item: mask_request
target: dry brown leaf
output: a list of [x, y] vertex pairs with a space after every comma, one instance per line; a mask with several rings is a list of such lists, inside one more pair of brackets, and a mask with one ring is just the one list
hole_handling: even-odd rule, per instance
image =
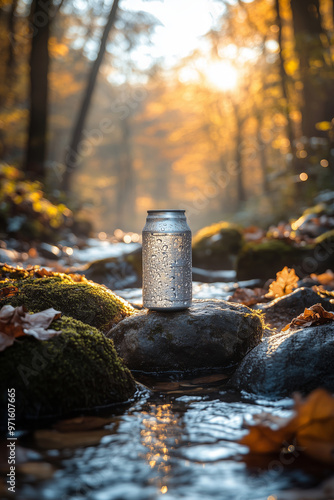
[[237, 288], [229, 299], [230, 302], [242, 303], [243, 305], [250, 306], [262, 301], [266, 300], [265, 295], [267, 290], [260, 288], [256, 288], [252, 289], [248, 288]]
[[44, 480], [49, 479], [55, 474], [56, 469], [52, 464], [45, 462], [36, 461], [32, 462], [26, 462], [17, 466], [16, 470], [20, 474], [28, 475], [33, 477], [38, 480]]
[[[280, 453], [284, 450], [288, 449], [291, 444], [298, 453], [303, 453], [315, 459], [334, 466], [334, 397], [324, 389], [315, 389], [304, 401], [298, 394], [295, 398], [294, 414], [291, 418], [283, 419], [275, 417], [269, 414], [263, 414], [258, 416], [255, 425], [247, 426], [250, 432], [240, 440], [240, 443], [249, 447], [251, 453]], [[277, 428], [272, 428], [274, 424]]]
[[334, 274], [332, 270], [327, 270], [326, 272], [318, 275], [314, 273], [310, 275], [310, 279], [311, 278], [317, 281], [322, 285], [327, 286], [334, 287]]
[[271, 298], [275, 298], [283, 296], [288, 294], [292, 292], [297, 286], [299, 279], [294, 270], [289, 268], [286, 265], [283, 269], [276, 274], [276, 280], [271, 283], [269, 287], [269, 291], [266, 297]]
[[34, 432], [34, 437], [39, 448], [46, 449], [62, 449], [74, 447], [75, 448], [82, 446], [91, 446], [99, 444], [102, 438], [106, 435], [110, 434], [110, 430], [106, 429], [77, 432], [67, 432], [65, 433], [54, 430], [39, 430]]
[[63, 433], [88, 431], [93, 430], [100, 429], [114, 421], [112, 419], [108, 419], [96, 416], [80, 416], [75, 418], [64, 420], [57, 422], [53, 427], [58, 431]]
[[2, 351], [13, 344], [15, 338], [26, 335], [31, 335], [40, 340], [47, 340], [53, 336], [62, 332], [60, 331], [48, 329], [53, 320], [58, 319], [62, 313], [52, 308], [33, 314], [28, 313], [24, 306], [14, 307], [10, 305], [5, 305], [0, 310], [0, 351]]
[[282, 331], [286, 331], [290, 328], [307, 327], [314, 325], [314, 326], [326, 323], [334, 320], [334, 313], [325, 310], [320, 303], [315, 304], [309, 308], [305, 308], [304, 312], [297, 317], [293, 319], [290, 323], [283, 328]]
[[4, 297], [8, 298], [12, 297], [18, 293], [19, 291], [19, 289], [15, 286], [9, 286], [1, 289], [0, 290], [0, 298], [4, 298]]

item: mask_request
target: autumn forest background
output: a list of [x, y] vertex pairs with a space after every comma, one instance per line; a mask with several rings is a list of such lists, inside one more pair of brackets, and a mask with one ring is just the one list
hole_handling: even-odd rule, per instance
[[[154, 49], [154, 34], [164, 23], [150, 8], [164, 3], [159, 1], [115, 0], [0, 0], [0, 160], [0, 228], [10, 234], [40, 238], [49, 238], [66, 224], [81, 232], [95, 231], [110, 234], [117, 228], [139, 232], [143, 226], [147, 208], [185, 208], [193, 230], [220, 220], [267, 226], [300, 214], [322, 190], [334, 188], [334, 2], [330, 0], [200, 0], [210, 13], [211, 25], [198, 39], [197, 45], [177, 59], [168, 60]], [[190, 2], [183, 0], [189, 16], [183, 19], [185, 44], [194, 18]], [[173, 2], [176, 22], [180, 23], [177, 4]]]

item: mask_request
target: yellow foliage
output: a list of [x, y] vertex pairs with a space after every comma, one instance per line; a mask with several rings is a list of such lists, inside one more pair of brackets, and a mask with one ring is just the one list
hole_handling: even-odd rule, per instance
[[327, 131], [331, 130], [332, 126], [331, 122], [325, 121], [321, 121], [323, 122], [317, 122], [315, 126], [317, 130], [323, 131]]

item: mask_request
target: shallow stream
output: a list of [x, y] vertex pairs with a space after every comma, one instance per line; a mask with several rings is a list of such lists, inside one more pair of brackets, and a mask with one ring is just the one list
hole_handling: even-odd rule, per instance
[[[251, 421], [253, 415], [264, 412], [286, 417], [291, 414], [293, 402], [290, 398], [278, 401], [259, 400], [249, 395], [229, 393], [224, 388], [224, 375], [215, 374], [214, 376], [181, 381], [172, 378], [158, 381], [152, 378], [140, 379], [144, 385], [132, 401], [120, 407], [105, 409], [94, 413], [110, 420], [101, 430], [83, 432], [73, 441], [73, 434], [63, 435], [59, 442], [52, 442], [39, 430], [22, 432], [17, 443], [17, 484], [15, 497], [6, 496], [4, 454], [0, 455], [3, 482], [0, 486], [0, 499], [14, 498], [18, 500], [151, 500], [159, 499], [174, 500], [284, 500], [309, 498], [318, 499], [334, 498], [321, 493], [305, 497], [301, 490], [315, 487], [330, 475], [330, 471], [317, 463], [303, 458], [297, 449], [293, 454], [263, 457], [249, 456], [245, 447], [237, 443], [246, 432], [244, 422]], [[193, 287], [194, 298], [226, 298], [233, 290], [235, 283], [195, 283]], [[139, 306], [141, 300], [141, 289], [126, 289], [115, 292]]]

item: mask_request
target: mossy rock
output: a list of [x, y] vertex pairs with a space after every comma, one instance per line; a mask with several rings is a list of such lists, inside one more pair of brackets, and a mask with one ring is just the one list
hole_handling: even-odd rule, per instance
[[[13, 345], [0, 352], [0, 389], [1, 407], [7, 409], [7, 390], [15, 387], [16, 422], [27, 419], [64, 414], [80, 409], [112, 404], [127, 401], [135, 392], [135, 383], [133, 377], [116, 353], [113, 342], [96, 329], [79, 321], [65, 316], [52, 322], [50, 327], [63, 332], [45, 341], [40, 341], [31, 336], [25, 336], [17, 339]], [[1, 416], [1, 425], [7, 417], [6, 410]]]
[[135, 313], [135, 309], [126, 301], [104, 287], [95, 283], [86, 281], [75, 282], [70, 276], [63, 274], [34, 278], [31, 274], [25, 275], [25, 270], [18, 269], [10, 274], [2, 273], [11, 278], [1, 278], [0, 283], [0, 289], [13, 287], [17, 289], [12, 296], [6, 294], [0, 298], [0, 307], [6, 304], [14, 306], [24, 305], [29, 311], [38, 312], [48, 308], [53, 307], [66, 315], [84, 322], [103, 331], [107, 331], [113, 326], [126, 317]]
[[234, 267], [235, 259], [243, 244], [243, 236], [240, 227], [234, 224], [222, 221], [203, 228], [193, 237], [193, 266], [209, 269], [231, 269]]
[[300, 277], [309, 273], [303, 273], [303, 260], [312, 256], [312, 247], [309, 246], [300, 248], [292, 246], [281, 240], [273, 239], [257, 243], [249, 243], [245, 245], [238, 256], [237, 265], [237, 280], [244, 280], [256, 278], [263, 279], [275, 278], [277, 272], [283, 269], [284, 265], [292, 268], [296, 268], [297, 275]]
[[324, 272], [328, 269], [334, 270], [334, 229], [333, 229], [324, 233], [315, 240], [315, 245], [313, 255], [315, 261], [317, 266], [312, 272], [320, 273]]

